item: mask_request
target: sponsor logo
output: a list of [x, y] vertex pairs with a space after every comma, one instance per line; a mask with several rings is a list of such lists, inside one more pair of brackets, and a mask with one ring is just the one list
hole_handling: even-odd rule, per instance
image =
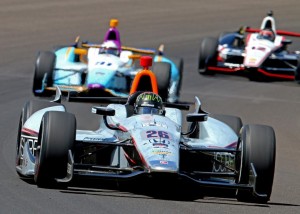
[[235, 156], [233, 154], [227, 153], [223, 153], [215, 152], [214, 155], [214, 160], [212, 171], [215, 172], [225, 172], [230, 171], [226, 168], [234, 168], [235, 160]]
[[161, 160], [160, 163], [160, 164], [167, 165], [168, 163], [168, 161]]
[[156, 94], [144, 93], [142, 94], [139, 96], [138, 95], [139, 100], [138, 98], [137, 102], [141, 99], [145, 100], [154, 101], [162, 103], [162, 99], [158, 96]]
[[38, 141], [37, 137], [34, 137], [22, 135], [21, 138], [20, 146], [21, 152], [21, 157], [23, 157], [24, 151], [22, 148], [24, 148], [24, 147], [27, 142], [29, 150], [31, 154], [35, 157], [38, 147]]
[[171, 154], [171, 152], [167, 151], [161, 151], [163, 150], [154, 151], [156, 150], [152, 151], [153, 154], [158, 155], [163, 155], [163, 156]]
[[104, 139], [103, 138], [91, 137], [86, 137], [82, 140], [85, 141], [104, 141]]
[[154, 122], [150, 122], [148, 123], [143, 123], [142, 125], [143, 127], [152, 126], [156, 126], [160, 127], [167, 128], [167, 125], [160, 123]]
[[170, 141], [164, 139], [160, 140], [154, 139], [150, 139], [149, 141], [153, 146], [153, 148], [168, 148], [170, 144]]

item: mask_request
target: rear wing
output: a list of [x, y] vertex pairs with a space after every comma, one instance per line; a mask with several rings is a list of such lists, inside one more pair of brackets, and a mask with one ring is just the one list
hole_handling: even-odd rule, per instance
[[[300, 37], [300, 33], [296, 32], [287, 31], [283, 30], [276, 30], [276, 34], [278, 35], [287, 36], [296, 37]], [[247, 27], [245, 30], [245, 32], [250, 33], [256, 33], [260, 32], [260, 29]]]

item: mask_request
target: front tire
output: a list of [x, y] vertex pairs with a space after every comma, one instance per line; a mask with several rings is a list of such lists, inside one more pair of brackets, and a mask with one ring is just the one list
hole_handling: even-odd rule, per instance
[[217, 55], [218, 41], [216, 38], [211, 37], [207, 37], [202, 40], [200, 48], [198, 66], [198, 70], [199, 74], [206, 75], [212, 75], [215, 73], [212, 71], [207, 69], [208, 66], [211, 65], [215, 64], [216, 59]]
[[210, 118], [211, 117], [222, 122], [226, 124], [239, 136], [240, 132], [241, 129], [243, 125], [242, 121], [240, 117], [228, 115], [216, 114], [210, 114]]
[[238, 200], [246, 202], [267, 203], [270, 199], [272, 189], [275, 167], [276, 145], [275, 133], [272, 127], [261, 125], [245, 125], [242, 130], [241, 137], [239, 144], [239, 149], [241, 150], [239, 179], [238, 183], [245, 184], [249, 184], [250, 178], [250, 164], [252, 163], [254, 167], [257, 174], [256, 185], [256, 192], [260, 194], [264, 194], [268, 197], [255, 196], [249, 191], [242, 190], [238, 190], [236, 195]]
[[56, 56], [53, 52], [49, 51], [45, 51], [39, 53], [36, 61], [34, 74], [33, 83], [33, 92], [35, 96], [42, 96], [47, 94], [44, 92], [37, 92], [37, 90], [41, 90], [43, 87], [44, 81], [44, 77], [46, 74], [46, 81], [45, 79], [46, 87], [51, 87], [53, 84], [53, 75], [55, 64], [56, 58]]
[[[23, 148], [24, 146], [21, 141], [22, 139], [21, 140], [22, 129], [27, 119], [33, 114], [39, 110], [49, 107], [58, 106], [62, 106], [62, 105], [57, 103], [45, 101], [37, 100], [33, 100], [35, 101], [30, 101], [26, 102], [22, 110], [19, 121], [18, 132], [17, 138], [16, 153], [15, 160], [16, 158], [16, 167], [17, 167], [23, 164], [22, 163], [23, 159], [22, 160], [23, 154]], [[28, 178], [24, 176], [17, 171], [18, 175], [22, 178]]]
[[73, 149], [73, 145], [75, 141], [76, 129], [76, 120], [74, 115], [69, 113], [63, 112], [58, 112], [54, 111], [52, 112], [47, 112], [43, 117], [42, 122], [40, 128], [38, 142], [40, 149], [37, 153], [36, 159], [34, 179], [38, 187], [50, 187], [56, 183], [54, 178], [64, 178], [67, 172], [68, 154], [68, 150]]

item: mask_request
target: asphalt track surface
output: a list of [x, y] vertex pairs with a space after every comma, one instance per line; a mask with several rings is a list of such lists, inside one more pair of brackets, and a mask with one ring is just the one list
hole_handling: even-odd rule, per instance
[[[204, 77], [197, 74], [197, 61], [200, 39], [205, 36], [215, 36], [224, 31], [236, 30], [242, 25], [257, 27], [268, 10], [274, 10], [278, 30], [282, 29], [300, 32], [299, 0], [269, 0], [265, 1], [217, 0], [212, 1], [198, 0], [147, 1], [133, 0], [106, 1], [96, 0], [53, 0], [49, 1], [33, 0], [20, 1], [16, 0], [0, 0], [0, 7], [0, 116], [0, 213], [237, 213], [299, 213], [300, 193], [300, 85], [289, 82], [253, 82], [244, 77], [223, 75], [217, 75], [213, 77]], [[158, 47], [161, 42], [165, 44], [166, 54], [177, 57], [183, 57], [185, 62], [181, 101], [192, 101], [195, 95], [199, 96], [206, 110], [213, 113], [237, 115], [243, 119], [244, 124], [253, 123], [270, 125], [275, 129], [277, 141], [277, 155], [275, 177], [271, 199], [268, 204], [263, 205], [237, 202], [234, 198], [228, 198], [215, 193], [205, 197], [183, 198], [180, 192], [159, 188], [154, 191], [147, 189], [147, 183], [138, 187], [135, 191], [128, 188], [119, 188], [118, 184], [101, 181], [93, 185], [78, 185], [65, 190], [37, 188], [34, 184], [20, 180], [16, 174], [14, 162], [18, 120], [22, 106], [26, 100], [35, 99], [31, 92], [34, 62], [38, 50], [48, 50], [57, 45], [70, 44], [78, 34], [82, 39], [101, 43], [111, 17], [120, 19], [119, 28], [124, 45], [139, 47]], [[97, 117], [89, 113], [92, 104], [65, 103], [69, 111], [77, 114], [78, 128], [97, 128]], [[300, 49], [300, 40], [295, 39], [292, 47]]]

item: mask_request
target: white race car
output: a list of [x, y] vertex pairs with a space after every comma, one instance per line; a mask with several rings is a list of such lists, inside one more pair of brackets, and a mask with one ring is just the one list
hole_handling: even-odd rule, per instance
[[255, 29], [247, 27], [242, 27], [236, 32], [225, 32], [220, 35], [219, 39], [212, 37], [207, 37], [202, 40], [200, 49], [199, 58], [198, 70], [200, 74], [207, 74], [211, 75], [217, 72], [228, 73], [239, 73], [248, 74], [249, 78], [255, 80], [279, 79], [286, 80], [293, 80], [300, 81], [300, 51], [289, 51], [288, 46], [293, 42], [285, 36], [296, 37], [300, 37], [300, 33], [291, 32], [282, 30], [277, 30], [272, 11], [262, 21], [260, 29]]
[[[241, 201], [265, 203], [270, 199], [273, 182], [275, 163], [275, 134], [271, 127], [263, 125], [243, 125], [240, 118], [234, 116], [209, 114], [201, 109], [200, 99], [195, 98], [195, 111], [187, 114], [186, 119], [189, 124], [188, 132], [183, 131], [182, 110], [188, 110], [189, 105], [163, 103], [159, 95], [154, 74], [150, 79], [153, 91], [147, 92], [137, 91], [139, 81], [138, 74], [134, 81], [130, 95], [125, 104], [110, 104], [106, 107], [96, 106], [92, 108], [92, 113], [104, 116], [97, 130], [76, 130], [76, 116], [67, 112], [64, 106], [60, 102], [62, 96], [58, 87], [56, 97], [53, 102], [41, 101], [28, 101], [23, 108], [20, 120], [16, 156], [16, 169], [21, 178], [33, 178], [39, 187], [48, 187], [57, 183], [63, 183], [67, 184], [75, 177], [87, 177], [123, 179], [131, 179], [142, 176], [151, 177], [160, 176], [160, 179], [173, 179], [182, 178], [192, 181], [201, 186], [206, 187], [228, 188], [237, 190], [236, 198]], [[147, 68], [148, 59], [141, 63]], [[141, 73], [148, 73], [144, 69]]]

